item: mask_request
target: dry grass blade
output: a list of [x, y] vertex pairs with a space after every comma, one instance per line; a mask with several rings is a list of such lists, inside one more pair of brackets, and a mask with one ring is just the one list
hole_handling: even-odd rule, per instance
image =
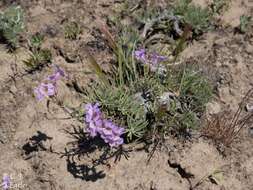
[[103, 82], [106, 84], [109, 84], [109, 82], [106, 76], [103, 71], [103, 70], [97, 62], [93, 56], [92, 56], [87, 48], [85, 48], [86, 53], [88, 60], [89, 60], [91, 69], [95, 72], [95, 73], [101, 80]]
[[226, 112], [221, 113], [217, 115], [214, 115], [211, 119], [207, 121], [207, 125], [202, 131], [203, 135], [223, 144], [228, 147], [238, 135], [243, 128], [247, 125], [248, 125], [252, 124], [253, 114], [253, 112], [244, 112], [247, 103], [253, 99], [253, 89], [252, 89], [247, 92], [247, 93], [239, 105], [239, 107], [235, 114], [231, 115], [230, 113]]
[[107, 40], [110, 47], [114, 52], [117, 52], [117, 45], [115, 41], [113, 36], [109, 30], [109, 29], [106, 24], [105, 24], [98, 18], [96, 18], [98, 26], [99, 29], [101, 33], [105, 35], [106, 40]]

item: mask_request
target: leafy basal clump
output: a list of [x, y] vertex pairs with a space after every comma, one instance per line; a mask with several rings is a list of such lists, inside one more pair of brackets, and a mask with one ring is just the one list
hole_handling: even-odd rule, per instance
[[191, 1], [189, 0], [179, 0], [177, 4], [173, 7], [173, 11], [175, 15], [181, 16], [183, 22], [190, 25], [192, 27], [193, 31], [196, 35], [198, 35], [203, 32], [204, 32], [210, 27], [211, 13], [208, 8], [206, 8], [204, 9], [198, 6], [191, 4], [190, 5]]
[[39, 70], [50, 63], [51, 63], [52, 57], [51, 51], [48, 49], [43, 48], [41, 47], [43, 43], [44, 39], [44, 36], [39, 33], [36, 33], [31, 37], [29, 41], [29, 45], [30, 51], [31, 51], [30, 56], [28, 59], [23, 61], [27, 68], [28, 73], [29, 72], [33, 72], [37, 70]]
[[24, 14], [22, 9], [18, 6], [14, 7], [11, 7], [0, 13], [0, 36], [1, 40], [7, 42], [7, 44], [11, 46], [12, 48], [16, 48], [16, 46], [17, 46], [20, 33], [22, 33], [24, 29]]
[[78, 23], [76, 22], [69, 22], [65, 24], [64, 29], [64, 34], [66, 39], [70, 39], [73, 40], [77, 39], [78, 35], [81, 33], [81, 29]]
[[[124, 129], [125, 138], [130, 142], [134, 139], [144, 139], [152, 137], [154, 134], [164, 136], [172, 130], [180, 134], [189, 134], [189, 130], [195, 128], [199, 125], [200, 118], [205, 110], [205, 106], [212, 96], [212, 89], [208, 81], [204, 76], [200, 69], [196, 67], [185, 65], [179, 67], [172, 65], [168, 62], [166, 57], [148, 49], [143, 47], [143, 42], [139, 35], [138, 31], [130, 29], [126, 30], [119, 30], [119, 37], [115, 38], [103, 24], [100, 29], [105, 36], [108, 43], [115, 55], [116, 60], [111, 67], [111, 72], [106, 74], [87, 49], [88, 56], [92, 70], [97, 74], [98, 80], [91, 83], [85, 90], [85, 103], [91, 105], [99, 107], [99, 116], [102, 112], [103, 117], [108, 119], [116, 125]], [[86, 114], [93, 114], [94, 120], [88, 120], [87, 127], [88, 131], [96, 131], [100, 134], [101, 128], [104, 136], [105, 130], [111, 131], [115, 128], [107, 128], [99, 118], [94, 110], [86, 109]], [[109, 136], [113, 134], [108, 132]]]

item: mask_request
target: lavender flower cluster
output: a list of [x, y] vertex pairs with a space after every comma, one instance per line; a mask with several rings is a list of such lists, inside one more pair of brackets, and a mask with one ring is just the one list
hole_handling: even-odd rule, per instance
[[134, 52], [136, 59], [140, 61], [145, 64], [157, 66], [156, 65], [162, 62], [167, 60], [167, 58], [168, 57], [159, 55], [155, 52], [151, 53], [146, 52], [146, 50], [142, 48], [142, 49], [137, 50]]
[[94, 104], [85, 104], [86, 116], [85, 121], [88, 125], [87, 130], [93, 138], [94, 137], [98, 135], [100, 135], [101, 138], [112, 147], [117, 147], [122, 144], [124, 143], [123, 138], [119, 137], [125, 132], [124, 128], [118, 126], [113, 123], [112, 121], [104, 119], [102, 116], [102, 112], [99, 108], [99, 104], [98, 103]]
[[165, 66], [160, 64], [162, 62], [167, 60], [167, 58], [166, 56], [162, 56], [154, 52], [152, 53], [146, 52], [146, 50], [144, 49], [139, 49], [134, 52], [135, 58], [142, 63], [149, 66], [151, 72], [156, 72], [160, 75], [163, 76], [165, 75], [167, 71]]
[[55, 65], [55, 70], [53, 74], [49, 76], [44, 80], [45, 82], [40, 83], [40, 85], [34, 89], [34, 93], [38, 101], [42, 101], [45, 98], [47, 98], [55, 95], [57, 91], [57, 81], [61, 79], [61, 78], [66, 76], [65, 72], [60, 67], [56, 66]]

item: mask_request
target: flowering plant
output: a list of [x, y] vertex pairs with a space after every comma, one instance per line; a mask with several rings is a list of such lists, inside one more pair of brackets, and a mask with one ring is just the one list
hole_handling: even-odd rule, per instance
[[48, 98], [53, 96], [56, 95], [57, 91], [57, 83], [61, 78], [66, 76], [65, 72], [60, 67], [56, 66], [55, 65], [55, 70], [53, 74], [49, 76], [44, 80], [46, 82], [41, 82], [38, 87], [35, 88], [34, 91], [35, 96], [38, 101], [42, 101], [44, 98]]

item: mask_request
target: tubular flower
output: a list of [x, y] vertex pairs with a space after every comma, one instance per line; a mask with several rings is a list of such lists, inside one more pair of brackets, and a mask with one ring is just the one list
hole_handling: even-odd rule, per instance
[[135, 56], [137, 60], [142, 61], [140, 62], [146, 63], [147, 62], [146, 57], [146, 53], [145, 49], [138, 49], [140, 50], [136, 50], [134, 53]]
[[51, 75], [47, 77], [48, 80], [52, 82], [55, 82], [59, 80], [60, 79], [62, 78], [60, 77], [65, 77], [66, 75], [63, 69], [62, 70], [59, 66], [55, 66], [55, 70], [54, 74]]
[[147, 50], [143, 49], [139, 49], [134, 52], [135, 58], [140, 61], [144, 64], [153, 65], [155, 66], [160, 63], [164, 61], [166, 61], [167, 57], [165, 56], [158, 55], [158, 54], [154, 52], [155, 53], [149, 53], [145, 51]]
[[99, 108], [99, 104], [97, 103], [93, 105], [89, 103], [85, 105], [86, 114], [85, 121], [88, 124], [87, 131], [93, 137], [94, 137], [98, 135], [103, 139], [105, 143], [107, 143], [112, 147], [118, 147], [119, 145], [123, 144], [123, 138], [119, 137], [124, 133], [124, 128], [122, 128], [116, 125], [111, 121], [102, 118], [102, 114]]
[[61, 78], [66, 76], [66, 75], [63, 69], [62, 70], [59, 66], [55, 66], [55, 69], [54, 74], [53, 74], [49, 76], [44, 80], [45, 82], [40, 83], [40, 85], [34, 89], [34, 93], [38, 101], [42, 101], [44, 98], [54, 96], [56, 93], [56, 89], [57, 81], [61, 79]]
[[34, 92], [36, 97], [38, 101], [42, 101], [45, 97], [49, 97], [55, 95], [56, 93], [56, 88], [54, 84], [50, 83], [41, 83], [39, 86], [34, 89]]
[[103, 122], [102, 119], [102, 114], [99, 108], [99, 104], [97, 103], [93, 105], [91, 104], [86, 104], [85, 107], [86, 112], [86, 116], [85, 120], [88, 125], [87, 131], [89, 132], [92, 137], [94, 137], [98, 134], [98, 130], [101, 126], [102, 127]]
[[102, 139], [112, 147], [116, 147], [122, 144], [123, 144], [123, 138], [119, 137], [124, 133], [124, 128], [119, 127], [112, 122], [108, 120], [104, 120], [103, 123], [103, 127], [99, 129], [99, 132]]
[[151, 56], [151, 64], [156, 65], [160, 63], [161, 62], [166, 61], [167, 57], [165, 56], [158, 55], [157, 53], [153, 53]]

